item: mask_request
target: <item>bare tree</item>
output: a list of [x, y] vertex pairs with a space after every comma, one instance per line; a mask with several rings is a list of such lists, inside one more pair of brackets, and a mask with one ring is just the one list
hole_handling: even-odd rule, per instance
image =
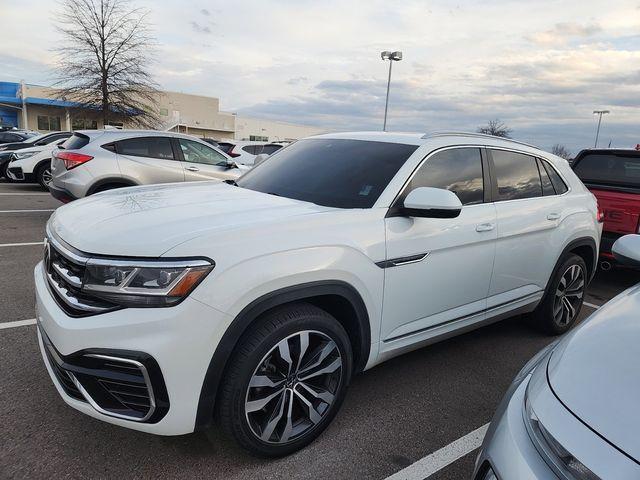
[[567, 160], [569, 160], [572, 158], [572, 154], [564, 145], [560, 144], [555, 144], [552, 148], [552, 152], [553, 154], [558, 156]]
[[502, 121], [498, 119], [494, 119], [489, 121], [487, 125], [478, 127], [477, 132], [484, 134], [507, 138], [511, 138], [512, 129], [506, 126]]
[[131, 6], [130, 0], [61, 0], [60, 9], [56, 17], [57, 28], [64, 38], [61, 46], [56, 49], [58, 56], [56, 69], [57, 85], [60, 89], [60, 98], [78, 103], [84, 112], [92, 111], [107, 124], [111, 121], [121, 121], [125, 119], [138, 126], [152, 128], [159, 124], [157, 109], [158, 89], [148, 69], [151, 61], [149, 52], [154, 43], [146, 19], [149, 11]]

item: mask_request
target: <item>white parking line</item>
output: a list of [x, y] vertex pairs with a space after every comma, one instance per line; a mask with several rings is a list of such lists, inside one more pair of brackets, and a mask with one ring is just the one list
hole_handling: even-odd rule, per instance
[[23, 210], [0, 210], [0, 213], [21, 213], [40, 212], [52, 212], [56, 210], [54, 209], [27, 209]]
[[582, 304], [593, 309], [599, 309], [601, 306], [587, 302], [586, 301]]
[[38, 192], [31, 193], [21, 192], [0, 192], [0, 196], [14, 196], [12, 195], [21, 196], [42, 195], [50, 195], [50, 193]]
[[31, 246], [42, 245], [45, 243], [42, 241], [38, 242], [32, 242], [16, 243], [12, 243], [0, 244], [0, 248], [3, 247], [8, 247], [27, 246]]
[[489, 425], [488, 423], [484, 425], [442, 448], [387, 478], [386, 480], [420, 480], [425, 479], [466, 455], [480, 447], [485, 434]]
[[21, 320], [20, 321], [4, 322], [0, 323], [0, 329], [6, 329], [19, 327], [36, 324], [36, 320], [34, 317], [33, 319]]

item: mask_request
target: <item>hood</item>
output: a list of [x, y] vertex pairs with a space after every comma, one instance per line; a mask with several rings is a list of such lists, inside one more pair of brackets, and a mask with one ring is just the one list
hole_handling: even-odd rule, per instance
[[327, 211], [333, 209], [309, 203], [266, 194], [218, 182], [188, 182], [186, 183], [155, 185], [112, 190], [75, 201], [57, 209], [49, 222], [49, 229], [68, 244], [86, 253], [125, 256], [158, 257], [179, 244], [203, 235], [246, 227], [261, 228], [270, 222]]
[[627, 290], [602, 307], [574, 331], [562, 340], [552, 354], [548, 369], [549, 383], [557, 396], [573, 414], [614, 445], [635, 459], [640, 461], [640, 443], [637, 436], [640, 431], [640, 324], [637, 313], [640, 308], [640, 284]]

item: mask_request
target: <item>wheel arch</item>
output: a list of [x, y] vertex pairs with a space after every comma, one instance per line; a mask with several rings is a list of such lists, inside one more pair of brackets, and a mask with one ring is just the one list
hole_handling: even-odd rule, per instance
[[41, 160], [33, 167], [32, 172], [34, 174], [36, 174], [39, 169], [48, 163], [49, 164], [50, 164], [52, 159], [50, 158], [46, 158]]
[[344, 281], [319, 281], [283, 288], [261, 296], [244, 307], [231, 323], [218, 344], [208, 366], [201, 389], [196, 416], [195, 430], [204, 430], [212, 424], [219, 386], [227, 367], [227, 363], [240, 339], [251, 325], [266, 312], [286, 304], [303, 301], [313, 304], [333, 315], [343, 326], [350, 338], [354, 355], [354, 372], [362, 371], [367, 363], [370, 352], [371, 340], [369, 317], [365, 304], [360, 295], [354, 287]]
[[548, 281], [545, 291], [545, 296], [551, 284], [551, 279], [553, 279], [561, 265], [562, 260], [569, 254], [572, 253], [579, 256], [584, 260], [588, 270], [588, 281], [590, 282], [594, 275], [597, 269], [598, 249], [597, 251], [596, 241], [591, 237], [581, 237], [568, 243], [559, 256]]
[[96, 182], [91, 186], [87, 192], [86, 196], [92, 195], [100, 188], [104, 186], [111, 185], [117, 185], [122, 187], [137, 186], [138, 184], [131, 180], [125, 178], [119, 177], [108, 177], [100, 180]]

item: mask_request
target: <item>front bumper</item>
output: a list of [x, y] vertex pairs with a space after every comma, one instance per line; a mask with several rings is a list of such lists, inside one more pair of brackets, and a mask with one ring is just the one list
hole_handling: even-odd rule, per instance
[[68, 203], [72, 201], [78, 199], [72, 193], [64, 189], [57, 187], [52, 184], [49, 185], [49, 190], [52, 196], [57, 199], [64, 203]]
[[[165, 308], [131, 308], [80, 318], [68, 317], [48, 291], [41, 263], [35, 267], [36, 312], [39, 331], [40, 347], [46, 367], [60, 395], [67, 404], [86, 414], [109, 423], [150, 433], [165, 435], [177, 435], [189, 433], [194, 431], [199, 400], [205, 374], [217, 345], [223, 333], [222, 328], [228, 321], [224, 314], [189, 297], [177, 306]], [[103, 411], [67, 387], [55, 371], [56, 366], [49, 357], [45, 341], [49, 342], [63, 359], [77, 358], [87, 352], [125, 352], [145, 355], [157, 365], [157, 372], [166, 388], [166, 410], [160, 415], [141, 421], [119, 418]], [[72, 369], [77, 366], [77, 362], [69, 362], [72, 366], [64, 365]], [[153, 382], [154, 389], [158, 383], [157, 377]], [[158, 405], [163, 402], [160, 394]]]

